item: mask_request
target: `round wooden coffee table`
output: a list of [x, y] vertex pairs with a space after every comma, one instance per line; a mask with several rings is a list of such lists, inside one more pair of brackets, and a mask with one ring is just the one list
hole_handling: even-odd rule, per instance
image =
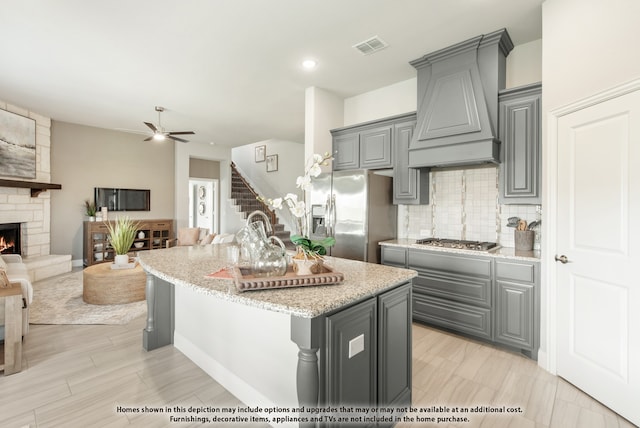
[[100, 263], [88, 267], [83, 270], [83, 299], [85, 303], [100, 305], [129, 303], [144, 300], [145, 298], [146, 275], [141, 266], [139, 265], [131, 269], [111, 269], [111, 263]]

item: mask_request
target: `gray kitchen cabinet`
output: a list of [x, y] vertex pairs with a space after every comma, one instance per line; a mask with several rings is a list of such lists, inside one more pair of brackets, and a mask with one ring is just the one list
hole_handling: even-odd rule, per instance
[[381, 264], [397, 267], [403, 268], [407, 267], [407, 249], [404, 247], [391, 246], [387, 245], [383, 245], [381, 248]]
[[539, 263], [518, 261], [496, 260], [496, 274], [495, 335], [494, 340], [499, 343], [515, 347], [524, 351], [533, 358], [537, 359], [539, 324], [538, 310], [539, 306], [539, 294], [537, 290], [539, 286]]
[[541, 204], [541, 84], [538, 83], [502, 91], [499, 95], [500, 127], [499, 135], [502, 142], [501, 149], [501, 162], [499, 170], [500, 202], [504, 204]]
[[392, 167], [392, 126], [388, 125], [376, 128], [364, 130], [360, 133], [360, 168], [367, 169], [388, 168]]
[[377, 306], [375, 297], [354, 306], [327, 317], [326, 321], [327, 341], [326, 345], [327, 359], [327, 383], [326, 387], [328, 404], [349, 403], [354, 405], [372, 407], [377, 403], [377, 336]]
[[392, 169], [395, 155], [394, 150], [395, 145], [394, 138], [394, 125], [408, 120], [415, 120], [415, 113], [408, 113], [331, 130], [334, 156], [333, 170], [358, 169]]
[[338, 135], [333, 137], [333, 147], [334, 159], [332, 163], [333, 167], [333, 170], [358, 169], [360, 165], [359, 143], [360, 139], [358, 132], [351, 132], [346, 134]]
[[[325, 324], [324, 369], [327, 374], [324, 387], [325, 395], [324, 405], [336, 405], [346, 403], [360, 407], [405, 407], [411, 404], [411, 296], [412, 292], [411, 283], [407, 282], [378, 296], [367, 299], [357, 304], [326, 317]], [[357, 426], [393, 426], [389, 424], [370, 422]], [[329, 424], [325, 426], [345, 426], [341, 423]]]
[[486, 339], [492, 339], [492, 263], [490, 259], [456, 254], [409, 249], [408, 256], [408, 267], [418, 271], [418, 276], [413, 279], [413, 317], [418, 320]]
[[429, 204], [429, 168], [409, 168], [409, 159], [410, 155], [409, 148], [414, 133], [416, 122], [415, 117], [402, 122], [395, 123], [393, 139], [395, 148], [395, 154], [393, 170], [394, 183], [393, 200], [394, 204]]
[[412, 281], [412, 314], [414, 320], [517, 349], [526, 356], [536, 359], [539, 342], [539, 310], [540, 262], [494, 257], [487, 255], [472, 255], [449, 252], [382, 245], [382, 264], [415, 269], [419, 273]]
[[412, 348], [412, 333], [410, 328], [412, 316], [411, 296], [412, 292], [411, 283], [407, 284], [378, 296], [378, 407], [406, 407], [411, 404]]

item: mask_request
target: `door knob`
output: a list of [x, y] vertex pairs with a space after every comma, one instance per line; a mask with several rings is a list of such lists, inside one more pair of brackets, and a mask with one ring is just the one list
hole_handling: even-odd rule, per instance
[[564, 264], [568, 263], [569, 260], [568, 259], [565, 255], [559, 255], [561, 256], [556, 255], [555, 257], [555, 261], [562, 262], [560, 263]]

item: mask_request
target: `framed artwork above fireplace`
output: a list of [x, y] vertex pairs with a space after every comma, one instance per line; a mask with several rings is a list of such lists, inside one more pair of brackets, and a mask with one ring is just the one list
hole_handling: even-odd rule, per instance
[[0, 176], [27, 178], [36, 178], [36, 127], [35, 120], [4, 110], [0, 109]]

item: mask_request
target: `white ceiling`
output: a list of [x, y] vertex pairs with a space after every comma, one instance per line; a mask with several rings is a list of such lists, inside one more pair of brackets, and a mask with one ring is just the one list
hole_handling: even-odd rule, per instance
[[[194, 130], [196, 135], [187, 138], [195, 142], [236, 146], [274, 138], [304, 142], [304, 91], [309, 86], [322, 87], [346, 98], [416, 76], [408, 62], [425, 54], [475, 36], [506, 27], [515, 45], [541, 38], [541, 0], [133, 0], [2, 0], [0, 19], [0, 99], [57, 120], [105, 128], [147, 131], [142, 121], [157, 123], [158, 117], [153, 106], [163, 106], [162, 126], [171, 131]], [[388, 43], [390, 47], [365, 57], [351, 46], [376, 35]], [[320, 63], [314, 72], [303, 71], [299, 63], [310, 56]]]

